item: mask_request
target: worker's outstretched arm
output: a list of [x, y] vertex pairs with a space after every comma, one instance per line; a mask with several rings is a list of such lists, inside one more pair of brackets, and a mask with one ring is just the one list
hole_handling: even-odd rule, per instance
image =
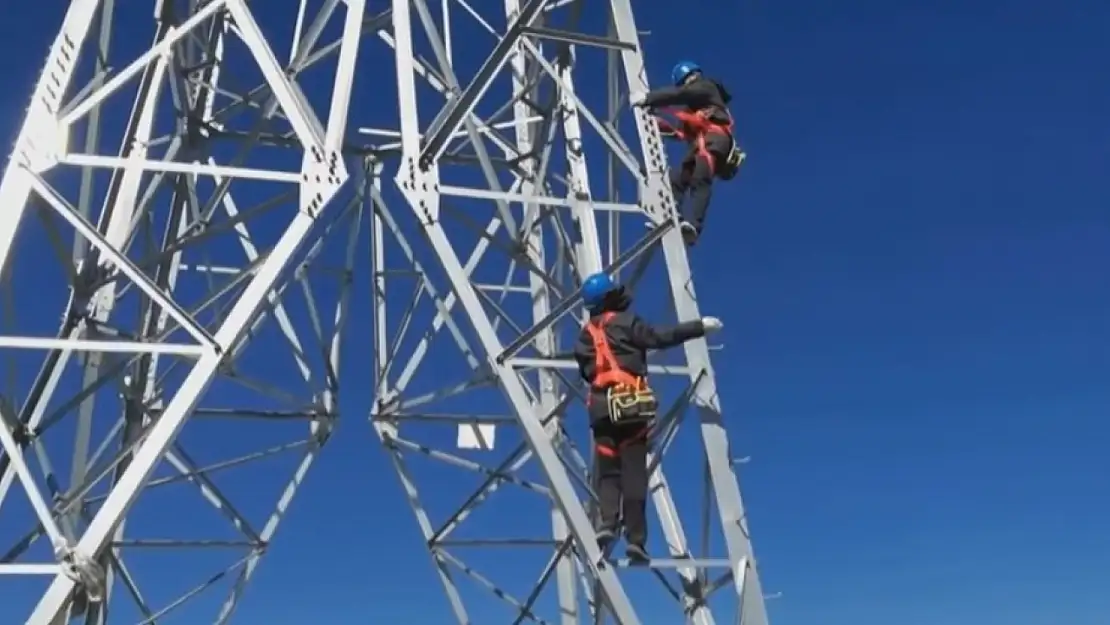
[[701, 79], [680, 87], [666, 87], [653, 90], [644, 96], [642, 106], [649, 108], [658, 108], [676, 106], [684, 106], [699, 109], [713, 105], [716, 94], [716, 87], [712, 81]]
[[657, 350], [666, 349], [677, 346], [687, 341], [704, 336], [706, 331], [702, 320], [684, 322], [672, 327], [666, 327], [654, 326], [637, 316], [633, 319], [631, 329], [631, 338], [638, 349]]

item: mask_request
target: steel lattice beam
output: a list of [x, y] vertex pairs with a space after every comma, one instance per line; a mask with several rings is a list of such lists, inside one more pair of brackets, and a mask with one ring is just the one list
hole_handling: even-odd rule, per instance
[[[1, 183], [0, 260], [6, 277], [0, 348], [9, 372], [3, 388], [0, 469], [0, 583], [14, 583], [20, 573], [48, 581], [36, 606], [6, 601], [5, 622], [155, 622], [168, 615], [219, 623], [228, 621], [307, 471], [328, 439], [338, 410], [336, 391], [348, 296], [346, 281], [311, 275], [319, 262], [349, 269], [354, 256], [363, 198], [331, 201], [348, 177], [342, 154], [348, 92], [362, 17], [360, 2], [349, 2], [343, 15], [357, 27], [339, 47], [330, 122], [321, 122], [242, 1], [158, 3], [149, 46], [134, 44], [135, 32], [116, 33], [118, 23], [134, 25], [134, 8], [119, 9], [114, 2], [71, 2]], [[143, 579], [171, 566], [196, 577], [178, 588], [153, 588]], [[280, 135], [291, 157], [281, 164], [257, 155], [257, 145]], [[249, 95], [224, 85], [227, 73], [265, 85]], [[270, 500], [248, 500], [228, 482], [258, 480], [251, 490]], [[289, 377], [275, 386], [270, 361], [282, 362]], [[189, 609], [202, 598], [211, 604], [203, 616]], [[34, 597], [6, 586], [4, 596]]]
[[[228, 623], [285, 512], [339, 417], [339, 373], [372, 353], [373, 390], [364, 378], [346, 383], [345, 407], [370, 401], [371, 423], [398, 475], [448, 601], [443, 615], [458, 622], [579, 623], [768, 623], [706, 341], [658, 356], [651, 373], [671, 406], [653, 433], [651, 492], [657, 527], [652, 565], [641, 571], [597, 549], [581, 384], [567, 352], [583, 315], [577, 291], [584, 275], [606, 268], [635, 289], [640, 312], [663, 322], [700, 316], [685, 247], [677, 230], [664, 147], [652, 119], [626, 105], [628, 93], [649, 89], [630, 0], [506, 0], [499, 6], [455, 1], [397, 0], [384, 12], [367, 16], [365, 0], [248, 1], [184, 0], [156, 2], [149, 46], [131, 43], [136, 9], [108, 0], [74, 0], [67, 10], [0, 185], [0, 361], [0, 547], [0, 595], [33, 598], [0, 618], [39, 625], [156, 622], [172, 613], [194, 623]], [[196, 573], [196, 585], [166, 590], [148, 582], [152, 570], [168, 566]], [[347, 349], [349, 319], [373, 320], [373, 349]], [[379, 503], [380, 476], [367, 475], [359, 492]], [[348, 311], [368, 286], [371, 312]], [[228, 553], [219, 566], [200, 556], [216, 546]], [[705, 467], [703, 483], [690, 484], [688, 467]], [[284, 473], [259, 462], [288, 455]], [[276, 36], [294, 23], [292, 42]], [[664, 475], [685, 466], [683, 480]]]

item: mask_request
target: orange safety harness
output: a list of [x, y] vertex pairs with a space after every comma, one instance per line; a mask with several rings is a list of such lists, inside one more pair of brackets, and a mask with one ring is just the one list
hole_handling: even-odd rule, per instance
[[[616, 313], [606, 312], [598, 319], [587, 324], [586, 329], [592, 339], [595, 355], [595, 371], [591, 386], [594, 390], [605, 390], [611, 393], [613, 389], [620, 389], [630, 394], [651, 392], [645, 377], [634, 375], [621, 368], [611, 348], [605, 329], [614, 317]], [[595, 442], [596, 449], [599, 454], [609, 457], [619, 456], [620, 449], [646, 437], [650, 428], [646, 424], [638, 433], [622, 441], [616, 448]], [[592, 392], [587, 399], [588, 405], [592, 400]]]
[[592, 340], [595, 353], [595, 374], [591, 384], [594, 389], [606, 389], [621, 386], [626, 386], [636, 388], [646, 385], [645, 379], [621, 369], [609, 343], [605, 328], [616, 315], [612, 312], [606, 312], [598, 320], [588, 323], [586, 328]]
[[693, 144], [698, 155], [709, 164], [711, 175], [716, 175], [716, 160], [707, 148], [706, 137], [711, 134], [725, 135], [729, 138], [735, 149], [734, 128], [734, 121], [730, 111], [723, 109], [728, 118], [728, 123], [714, 122], [711, 118], [711, 113], [719, 107], [710, 107], [693, 111], [670, 109], [666, 111], [672, 115], [681, 123], [681, 127], [677, 127], [666, 120], [659, 118], [658, 123], [661, 131]]

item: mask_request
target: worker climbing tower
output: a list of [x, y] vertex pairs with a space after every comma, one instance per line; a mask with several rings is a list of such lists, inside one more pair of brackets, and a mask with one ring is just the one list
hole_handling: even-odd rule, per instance
[[[592, 525], [592, 480], [581, 384], [569, 352], [583, 318], [579, 287], [584, 275], [606, 269], [634, 290], [638, 313], [664, 324], [701, 316], [666, 176], [666, 155], [652, 118], [628, 106], [629, 96], [650, 88], [630, 0], [393, 1], [391, 7], [365, 0], [159, 0], [149, 3], [73, 0], [64, 11], [0, 186], [0, 622], [37, 624], [228, 623], [299, 489], [306, 485], [352, 501], [352, 514], [365, 514], [365, 535], [343, 537], [343, 550], [366, 554], [365, 591], [345, 606], [314, 606], [322, 623], [361, 612], [369, 623], [411, 618], [446, 623], [768, 623], [707, 343], [701, 339], [654, 358], [652, 380], [663, 401], [651, 458], [652, 562], [640, 567], [599, 551]], [[448, 601], [410, 607], [373, 592], [393, 564], [377, 556], [387, 542], [393, 554], [406, 541]], [[343, 414], [343, 436], [366, 437], [365, 416], [388, 461], [337, 482], [309, 472]], [[290, 602], [312, 602], [312, 583], [331, 583], [313, 572]], [[385, 534], [402, 516], [424, 536]]]

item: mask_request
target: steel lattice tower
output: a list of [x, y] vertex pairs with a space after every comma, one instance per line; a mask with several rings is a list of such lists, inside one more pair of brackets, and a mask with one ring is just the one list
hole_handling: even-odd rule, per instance
[[[652, 435], [653, 564], [641, 571], [599, 552], [590, 519], [592, 504], [582, 394], [568, 348], [583, 319], [578, 289], [583, 276], [605, 268], [635, 289], [638, 311], [662, 323], [701, 315], [666, 176], [665, 150], [651, 117], [628, 106], [628, 95], [649, 89], [630, 0], [504, 0], [500, 3], [396, 1], [384, 12], [364, 0], [162, 0], [144, 4], [72, 0], [37, 84], [0, 186], [0, 367], [0, 597], [0, 620], [35, 624], [226, 623], [340, 413], [366, 415], [399, 477], [449, 604], [440, 622], [624, 623], [768, 623], [706, 341], [656, 356], [654, 384], [670, 406]], [[347, 495], [372, 499], [379, 514], [403, 500], [378, 493], [391, 476], [359, 474], [342, 486]], [[672, 466], [705, 479], [666, 480]]]

